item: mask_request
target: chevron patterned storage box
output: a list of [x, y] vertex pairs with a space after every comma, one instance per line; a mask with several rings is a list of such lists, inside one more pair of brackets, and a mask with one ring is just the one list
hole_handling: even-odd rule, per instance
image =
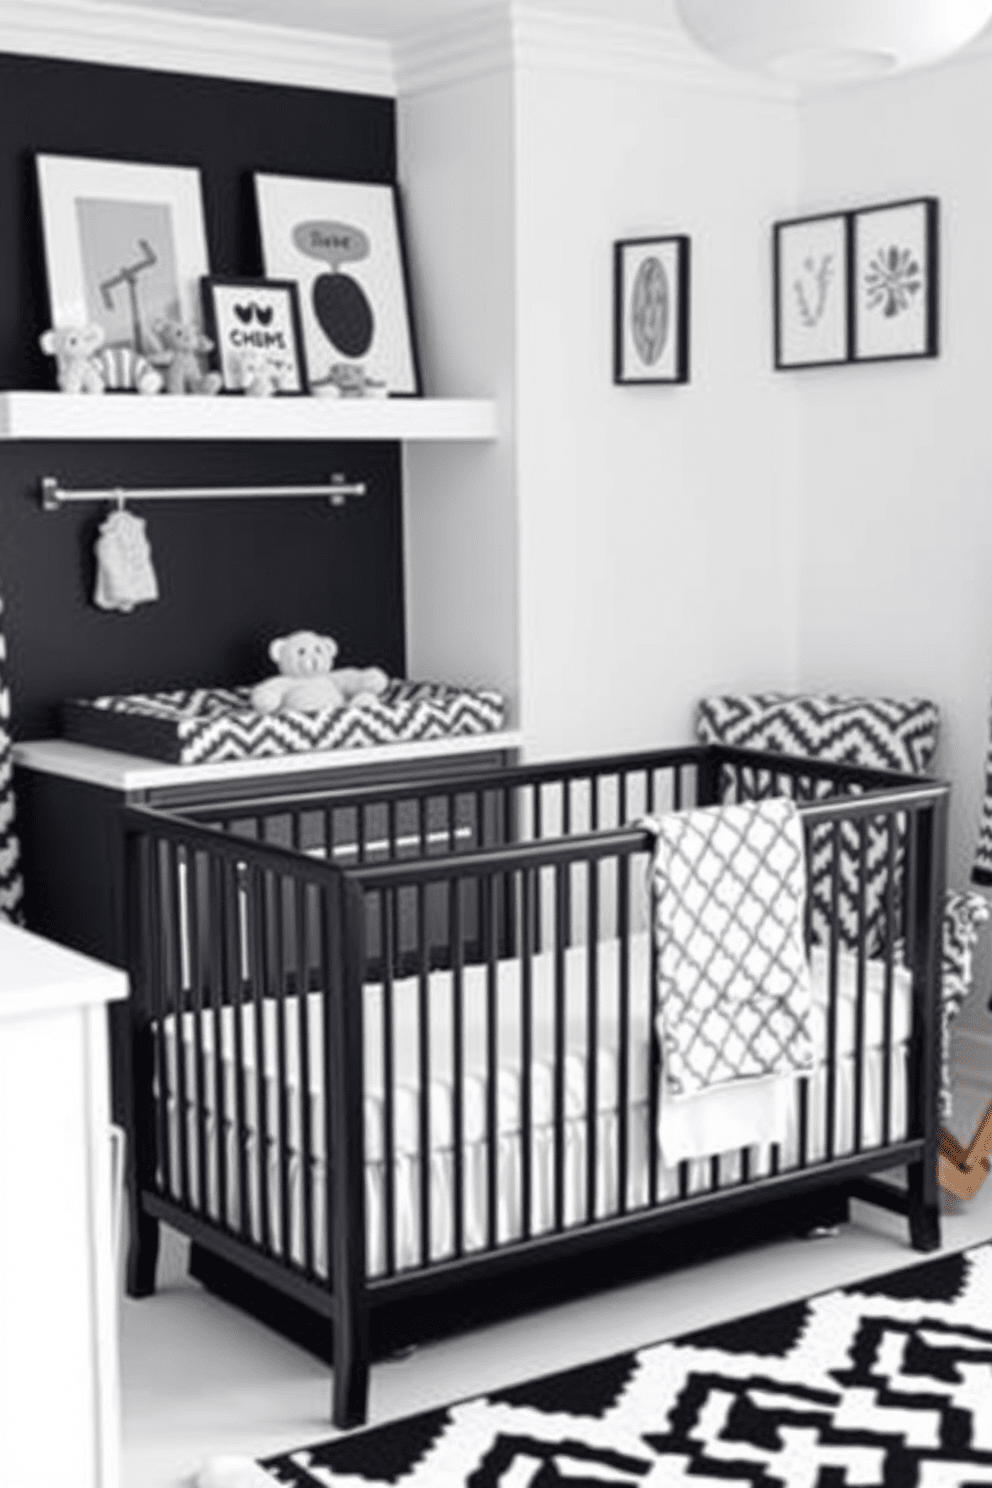
[[250, 708], [250, 688], [201, 689], [74, 700], [63, 705], [63, 735], [79, 742], [182, 764], [213, 763], [337, 749], [347, 749], [485, 733], [502, 728], [505, 711], [504, 699], [496, 691], [460, 689], [440, 684], [394, 680], [380, 698], [312, 713], [289, 712], [263, 716]]

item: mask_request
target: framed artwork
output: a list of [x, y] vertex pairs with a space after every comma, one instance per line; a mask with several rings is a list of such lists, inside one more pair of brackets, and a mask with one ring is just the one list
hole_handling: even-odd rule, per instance
[[932, 357], [938, 355], [938, 201], [927, 197], [861, 209], [853, 213], [854, 360], [865, 361], [912, 357]]
[[690, 240], [685, 234], [617, 241], [614, 245], [614, 382], [620, 384], [643, 383], [684, 383], [689, 381], [689, 300]]
[[96, 323], [104, 329], [106, 344], [147, 354], [157, 349], [152, 327], [159, 318], [199, 324], [199, 283], [209, 269], [200, 176], [197, 169], [41, 154], [36, 159], [52, 325], [59, 327]]
[[254, 179], [265, 274], [298, 282], [308, 380], [312, 392], [341, 390], [359, 380], [390, 395], [419, 395], [420, 382], [412, 324], [397, 191], [391, 185], [258, 174]]
[[775, 223], [773, 238], [775, 317], [775, 367], [782, 369], [820, 366], [849, 361], [851, 352], [849, 302], [850, 222], [848, 213], [834, 213]]
[[274, 393], [302, 395], [308, 393], [297, 285], [293, 280], [211, 277], [201, 280], [205, 331], [214, 343], [215, 364], [221, 375], [223, 391], [267, 390]]

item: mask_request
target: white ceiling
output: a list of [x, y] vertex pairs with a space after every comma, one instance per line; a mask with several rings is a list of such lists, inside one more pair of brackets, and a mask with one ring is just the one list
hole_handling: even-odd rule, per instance
[[[494, 0], [124, 0], [127, 5], [137, 8], [189, 13], [206, 16], [284, 26], [312, 31], [391, 41], [451, 19], [494, 7]], [[670, 27], [676, 22], [673, 0], [534, 0], [535, 8], [582, 16], [601, 17], [623, 22]]]

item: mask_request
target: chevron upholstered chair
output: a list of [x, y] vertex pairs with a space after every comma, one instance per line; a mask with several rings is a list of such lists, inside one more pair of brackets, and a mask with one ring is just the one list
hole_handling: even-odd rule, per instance
[[[929, 700], [764, 693], [760, 694], [711, 696], [700, 701], [697, 723], [699, 740], [781, 752], [789, 755], [920, 774], [930, 771], [937, 742], [940, 710]], [[951, 1024], [971, 991], [974, 948], [990, 913], [987, 898], [973, 890], [948, 890], [944, 914], [942, 972], [942, 1047], [941, 1118], [950, 1118], [952, 1095], [949, 1057]], [[882, 850], [873, 853], [869, 842], [869, 954], [878, 953], [886, 867]], [[856, 843], [847, 848], [847, 876], [841, 863], [841, 936], [855, 944], [857, 911], [854, 893]], [[814, 838], [810, 891], [813, 901], [813, 932], [822, 921], [817, 901], [829, 893], [829, 848], [820, 854]]]

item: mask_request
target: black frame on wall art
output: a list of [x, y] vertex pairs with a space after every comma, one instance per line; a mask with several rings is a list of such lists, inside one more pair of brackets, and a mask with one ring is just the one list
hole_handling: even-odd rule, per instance
[[689, 382], [690, 261], [692, 244], [685, 234], [619, 240], [614, 243], [614, 358], [613, 379], [615, 384], [676, 384]]
[[[267, 381], [270, 391], [279, 395], [307, 395], [308, 389], [297, 283], [293, 281], [241, 277], [207, 276], [201, 281], [204, 321], [207, 334], [213, 342], [215, 363], [222, 376], [224, 392], [243, 392], [258, 376]], [[242, 364], [242, 357], [249, 358], [254, 365]]]
[[928, 196], [778, 222], [773, 227], [774, 365], [780, 370], [937, 356], [939, 352], [939, 200]]
[[774, 360], [776, 369], [817, 367], [850, 361], [851, 349], [850, 298], [851, 230], [850, 213], [825, 213], [775, 223], [773, 232], [774, 332]]
[[253, 178], [265, 273], [298, 281], [309, 384], [312, 392], [351, 392], [364, 385], [390, 396], [420, 396], [421, 389], [399, 194], [394, 184], [275, 175], [256, 172]]
[[853, 309], [853, 359], [857, 361], [880, 361], [939, 355], [938, 306], [939, 257], [938, 199], [921, 197], [860, 209], [852, 213], [852, 282], [855, 289]]

